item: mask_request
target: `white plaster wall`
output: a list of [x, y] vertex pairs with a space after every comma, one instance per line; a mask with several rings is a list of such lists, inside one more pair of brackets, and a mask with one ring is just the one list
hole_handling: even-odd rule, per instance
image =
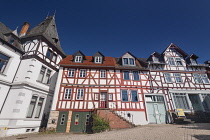
[[0, 81], [3, 81], [11, 83], [13, 79], [17, 69], [20, 61], [20, 57], [21, 55], [17, 52], [16, 52], [9, 47], [4, 44], [3, 46], [1, 42], [0, 43], [0, 52], [4, 54], [5, 54], [10, 57], [10, 58], [5, 70], [4, 70], [3, 74], [0, 74]]
[[0, 109], [1, 109], [7, 94], [9, 90], [10, 86], [5, 85], [0, 83]]

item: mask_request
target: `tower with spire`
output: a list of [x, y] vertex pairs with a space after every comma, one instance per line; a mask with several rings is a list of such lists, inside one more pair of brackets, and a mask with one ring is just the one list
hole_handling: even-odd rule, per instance
[[26, 133], [33, 132], [38, 132], [40, 127], [46, 127], [47, 121], [49, 114], [53, 97], [57, 77], [59, 68], [58, 64], [65, 56], [65, 54], [61, 47], [56, 25], [54, 14], [53, 16], [47, 16], [46, 19], [36, 26], [30, 29], [30, 24], [25, 21], [22, 27], [20, 33], [18, 33], [17, 28], [13, 31], [0, 22], [0, 92], [1, 96], [0, 101], [0, 129], [0, 136], [6, 136]]

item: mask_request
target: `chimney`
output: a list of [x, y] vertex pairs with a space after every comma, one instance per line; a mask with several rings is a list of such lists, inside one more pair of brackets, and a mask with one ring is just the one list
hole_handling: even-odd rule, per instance
[[30, 24], [26, 22], [24, 22], [24, 23], [20, 32], [19, 38], [20, 37], [25, 36], [27, 31], [28, 31]]

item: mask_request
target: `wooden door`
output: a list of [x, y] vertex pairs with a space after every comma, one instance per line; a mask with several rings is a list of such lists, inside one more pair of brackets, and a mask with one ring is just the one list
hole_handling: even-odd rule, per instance
[[60, 112], [59, 111], [59, 115], [57, 125], [56, 132], [66, 132], [66, 128], [68, 117], [68, 112], [62, 112], [64, 111]]
[[100, 93], [100, 108], [107, 108], [107, 93]]

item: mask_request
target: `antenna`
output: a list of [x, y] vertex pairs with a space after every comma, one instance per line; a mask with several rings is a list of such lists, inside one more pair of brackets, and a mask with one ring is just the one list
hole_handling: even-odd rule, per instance
[[47, 20], [48, 17], [50, 12], [49, 11], [46, 17]]

